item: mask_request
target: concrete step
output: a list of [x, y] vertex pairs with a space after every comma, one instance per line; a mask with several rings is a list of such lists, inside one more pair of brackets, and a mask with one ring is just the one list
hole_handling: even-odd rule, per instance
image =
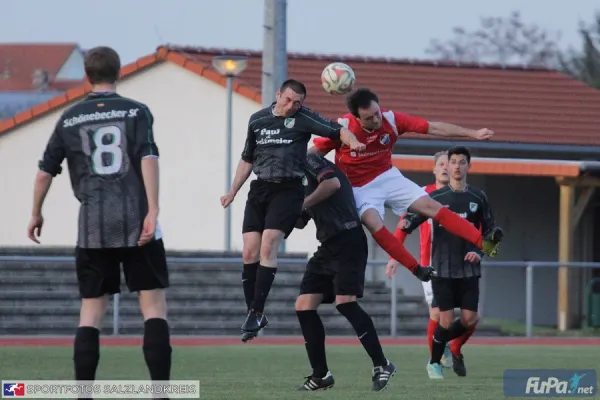
[[[215, 273], [209, 274], [201, 272], [195, 272], [193, 273], [170, 273], [169, 280], [173, 288], [193, 287], [205, 285], [218, 286], [225, 286], [229, 287], [234, 286], [241, 288], [242, 286], [241, 278], [237, 274], [233, 275], [229, 273]], [[27, 272], [7, 276], [3, 270], [2, 280], [0, 282], [0, 288], [5, 289], [26, 285], [44, 285], [50, 287], [62, 285], [74, 285], [78, 282], [74, 271], [63, 274], [55, 273], [43, 275], [38, 275]], [[293, 287], [298, 288], [302, 279], [302, 275], [298, 274], [278, 273], [273, 284], [274, 286], [285, 287]], [[386, 290], [385, 286], [379, 283], [365, 282], [365, 287], [382, 290]], [[121, 276], [121, 282], [126, 281]]]
[[[50, 291], [48, 287], [37, 290], [36, 286], [25, 289], [16, 289], [0, 290], [0, 302], [6, 306], [29, 304], [33, 302], [42, 302], [47, 305], [54, 301], [59, 305], [67, 305], [73, 302], [80, 303], [76, 287], [71, 286], [66, 288], [54, 288]], [[167, 301], [203, 302], [214, 301], [237, 302], [243, 305], [244, 297], [240, 285], [233, 290], [223, 291], [224, 287], [204, 286], [199, 290], [180, 289], [167, 291]], [[269, 296], [268, 303], [294, 304], [297, 293], [297, 288], [292, 296], [274, 287]], [[376, 303], [388, 306], [390, 301], [389, 293], [382, 294], [371, 293], [366, 289], [364, 298], [359, 300], [361, 304], [370, 303]], [[425, 304], [422, 296], [412, 296], [397, 294], [398, 304], [424, 306]], [[120, 297], [121, 302], [137, 302], [137, 295], [124, 291]]]
[[[171, 307], [169, 311], [170, 318], [178, 319], [193, 318], [204, 318], [220, 320], [234, 319], [245, 315], [246, 311], [245, 304], [231, 302], [229, 307], [215, 308], [212, 304], [198, 303], [184, 307]], [[16, 307], [4, 305], [0, 306], [0, 321], [16, 320], [22, 318], [54, 317], [69, 316], [78, 316], [80, 308], [76, 303], [59, 307], [30, 305]], [[289, 317], [296, 318], [293, 304], [284, 305], [278, 303], [266, 306], [267, 316], [277, 318]], [[390, 317], [389, 307], [384, 307], [375, 303], [361, 305], [365, 311], [374, 317]], [[397, 312], [398, 318], [402, 319], [406, 318], [423, 317], [423, 309], [399, 306]], [[120, 305], [119, 313], [122, 318], [136, 317], [140, 315], [139, 307], [135, 305]], [[339, 313], [333, 305], [325, 305], [320, 308], [320, 314], [324, 317], [339, 317]], [[112, 308], [108, 308], [108, 314], [112, 316]]]

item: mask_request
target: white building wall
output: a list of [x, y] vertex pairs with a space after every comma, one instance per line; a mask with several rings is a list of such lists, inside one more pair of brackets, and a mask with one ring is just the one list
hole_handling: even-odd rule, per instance
[[[161, 213], [159, 219], [165, 235], [165, 244], [169, 249], [219, 251], [224, 249], [224, 212], [219, 199], [225, 193], [226, 91], [223, 87], [171, 63], [166, 62], [125, 80], [119, 85], [119, 92], [124, 96], [133, 98], [149, 106], [155, 118], [155, 136], [161, 155]], [[0, 178], [0, 186], [3, 190], [0, 218], [3, 228], [0, 232], [0, 246], [26, 246], [33, 245], [24, 234], [31, 212], [33, 180], [37, 170], [37, 163], [56, 122], [64, 107], [0, 137], [0, 168], [4, 171]], [[73, 246], [76, 238], [78, 203], [73, 196], [67, 171], [55, 179], [44, 207], [46, 222], [41, 240], [44, 246]], [[232, 169], [234, 173], [244, 145], [249, 117], [260, 108], [260, 104], [234, 93], [233, 102], [233, 124]], [[241, 228], [245, 202], [249, 188], [248, 181], [240, 191], [232, 206], [232, 241], [234, 250], [242, 250]], [[303, 231], [295, 231], [286, 243], [286, 251], [309, 252], [316, 248], [315, 230], [312, 224]]]

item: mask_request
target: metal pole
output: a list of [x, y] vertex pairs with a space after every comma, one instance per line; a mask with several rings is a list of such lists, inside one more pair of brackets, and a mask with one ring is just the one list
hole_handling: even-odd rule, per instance
[[119, 295], [118, 293], [113, 295], [113, 335], [118, 335], [119, 333], [120, 319], [120, 293]]
[[[227, 109], [226, 140], [226, 188], [225, 194], [231, 189], [232, 174], [232, 99], [233, 95], [232, 91], [233, 81], [233, 76], [227, 76]], [[225, 251], [231, 251], [231, 205], [225, 209]]]
[[393, 274], [391, 281], [391, 294], [390, 299], [391, 297], [390, 314], [390, 337], [397, 337], [397, 293], [396, 278], [396, 274]]
[[533, 321], [533, 268], [531, 264], [527, 264], [526, 269], [526, 337], [530, 338], [532, 337]]

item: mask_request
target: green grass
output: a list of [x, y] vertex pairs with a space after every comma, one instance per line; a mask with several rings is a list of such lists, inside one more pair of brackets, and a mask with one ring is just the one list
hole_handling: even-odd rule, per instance
[[[600, 368], [600, 348], [577, 346], [548, 347], [544, 346], [466, 346], [464, 350], [468, 373], [468, 377], [460, 378], [447, 369], [444, 381], [429, 381], [425, 369], [428, 348], [421, 346], [389, 346], [384, 349], [388, 358], [396, 364], [399, 370], [384, 393], [370, 393], [370, 361], [360, 346], [329, 346], [328, 351], [328, 362], [337, 383], [333, 389], [318, 393], [301, 393], [293, 391], [310, 372], [304, 346], [266, 346], [249, 344], [244, 346], [216, 347], [174, 347], [172, 379], [200, 380], [201, 388], [200, 398], [220, 400], [251, 399], [264, 400], [318, 399], [362, 400], [366, 398], [432, 400], [465, 400], [502, 399], [502, 374], [505, 369], [516, 368], [541, 369]], [[2, 380], [72, 379], [72, 351], [70, 347], [33, 348], [3, 347], [0, 351], [0, 376]], [[97, 379], [106, 380], [118, 379], [145, 380], [148, 378], [140, 347], [106, 347], [102, 349]]]

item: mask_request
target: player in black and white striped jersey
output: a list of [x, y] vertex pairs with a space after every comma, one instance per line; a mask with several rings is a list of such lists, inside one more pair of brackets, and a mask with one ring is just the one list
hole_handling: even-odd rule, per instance
[[84, 99], [66, 110], [59, 119], [45, 149], [35, 181], [33, 211], [28, 230], [29, 238], [38, 244], [43, 223], [42, 206], [54, 177], [62, 172], [61, 164], [67, 160], [73, 191], [80, 204], [76, 258], [76, 269], [82, 303], [79, 323], [74, 344], [75, 376], [77, 380], [94, 380], [99, 358], [99, 331], [110, 295], [120, 293], [120, 268], [122, 263], [127, 286], [131, 292], [139, 292], [140, 307], [144, 318], [144, 357], [153, 380], [165, 381], [170, 379], [171, 353], [169, 326], [166, 320], [166, 303], [165, 290], [170, 284], [161, 230], [157, 220], [159, 209], [158, 149], [153, 136], [153, 117], [148, 107], [134, 100], [123, 97], [115, 92], [121, 66], [119, 55], [109, 47], [97, 47], [86, 52], [84, 64], [87, 77], [92, 86], [92, 92]]

